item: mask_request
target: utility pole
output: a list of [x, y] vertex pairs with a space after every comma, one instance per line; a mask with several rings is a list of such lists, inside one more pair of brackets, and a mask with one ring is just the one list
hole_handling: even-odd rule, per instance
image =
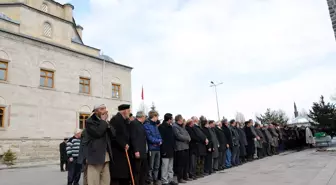
[[217, 90], [217, 86], [224, 84], [222, 82], [215, 84], [212, 80], [211, 83], [210, 87], [214, 87], [216, 96], [217, 111], [218, 116], [218, 120], [220, 120], [219, 108], [218, 99]]

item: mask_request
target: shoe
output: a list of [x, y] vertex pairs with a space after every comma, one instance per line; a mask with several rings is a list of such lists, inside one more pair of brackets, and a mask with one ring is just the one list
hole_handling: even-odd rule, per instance
[[179, 184], [173, 181], [168, 184], [170, 185], [177, 185]]
[[182, 180], [188, 181], [192, 181], [192, 179], [190, 178], [185, 178]]
[[188, 182], [182, 179], [177, 182], [179, 183], [186, 183]]
[[155, 181], [154, 184], [155, 185], [159, 185], [160, 184], [159, 181]]
[[191, 178], [194, 180], [197, 180], [198, 178], [196, 176]]

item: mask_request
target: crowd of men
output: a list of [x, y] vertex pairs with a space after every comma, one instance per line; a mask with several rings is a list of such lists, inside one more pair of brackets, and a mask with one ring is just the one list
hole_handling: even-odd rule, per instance
[[[106, 106], [102, 104], [94, 107], [93, 113], [86, 121], [85, 130], [77, 130], [74, 136], [60, 144], [61, 160], [61, 171], [65, 163], [68, 174], [68, 185], [78, 185], [82, 170], [84, 172], [83, 185], [159, 185], [175, 185], [179, 183], [186, 183], [222, 170], [238, 166], [251, 161], [278, 154], [286, 149], [300, 149], [305, 146], [313, 144], [313, 136], [311, 128], [287, 127], [282, 127], [276, 123], [262, 124], [255, 123], [251, 120], [241, 123], [232, 120], [228, 121], [224, 119], [220, 121], [207, 120], [204, 116], [196, 117], [186, 120], [180, 115], [165, 114], [162, 124], [159, 120], [159, 114], [153, 110], [146, 114], [139, 110], [134, 118], [130, 112], [130, 105], [123, 104], [118, 107], [119, 112], [109, 120]], [[175, 175], [178, 181], [173, 180]]]

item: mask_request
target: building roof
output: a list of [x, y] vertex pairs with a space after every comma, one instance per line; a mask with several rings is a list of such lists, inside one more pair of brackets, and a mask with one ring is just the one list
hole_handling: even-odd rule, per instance
[[307, 124], [314, 123], [314, 121], [308, 117], [306, 116], [299, 116], [293, 119], [288, 122], [288, 125], [298, 125]]

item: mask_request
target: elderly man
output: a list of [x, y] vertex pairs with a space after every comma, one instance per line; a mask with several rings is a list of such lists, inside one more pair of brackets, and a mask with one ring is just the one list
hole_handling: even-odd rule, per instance
[[207, 147], [206, 147], [209, 143], [209, 141], [206, 136], [203, 132], [201, 127], [200, 127], [198, 118], [195, 115], [192, 119], [194, 124], [193, 129], [195, 132], [195, 133], [199, 139], [199, 141], [195, 144], [197, 144], [197, 148], [196, 163], [196, 177], [204, 177], [204, 167], [205, 157], [207, 154]]
[[110, 185], [110, 179], [109, 162], [112, 157], [111, 148], [109, 137], [112, 133], [107, 122], [108, 116], [108, 112], [104, 104], [94, 106], [93, 113], [86, 121], [85, 127], [85, 141], [87, 144], [84, 151], [88, 153], [84, 155], [86, 157], [87, 163], [87, 185]]
[[148, 172], [148, 168], [147, 153], [148, 153], [147, 142], [146, 132], [144, 128], [143, 123], [145, 122], [146, 116], [144, 112], [139, 110], [136, 114], [136, 119], [130, 122], [130, 153], [134, 159], [133, 168], [133, 172], [135, 181], [135, 185], [145, 185], [146, 181], [146, 176]]
[[175, 115], [175, 122], [173, 126], [173, 130], [176, 140], [175, 144], [176, 160], [176, 168], [178, 183], [186, 183], [186, 180], [190, 180], [188, 176], [188, 170], [189, 150], [189, 143], [191, 140], [189, 133], [188, 133], [183, 124], [183, 118], [181, 115], [177, 115], [176, 117]]
[[74, 136], [69, 139], [67, 143], [66, 151], [68, 156], [69, 163], [68, 172], [68, 185], [78, 185], [80, 179], [81, 171], [81, 166], [77, 164], [77, 160], [79, 155], [79, 151], [81, 143], [80, 136], [81, 138], [81, 132], [82, 132], [79, 128], [77, 131], [76, 129]]
[[128, 152], [130, 140], [129, 125], [130, 105], [124, 104], [118, 106], [118, 112], [110, 121], [110, 125], [114, 128], [116, 133], [115, 137], [111, 137], [111, 146], [113, 154], [114, 159], [112, 163], [110, 163], [111, 179], [111, 184], [125, 185], [129, 185], [130, 181], [130, 171], [127, 159], [127, 155], [126, 151]]
[[216, 125], [215, 132], [217, 136], [219, 143], [219, 154], [218, 163], [216, 164], [215, 165], [218, 170], [223, 170], [225, 169], [226, 151], [227, 147], [228, 149], [228, 142], [224, 132], [222, 128], [222, 123], [223, 122], [219, 121], [215, 123], [217, 124]]

